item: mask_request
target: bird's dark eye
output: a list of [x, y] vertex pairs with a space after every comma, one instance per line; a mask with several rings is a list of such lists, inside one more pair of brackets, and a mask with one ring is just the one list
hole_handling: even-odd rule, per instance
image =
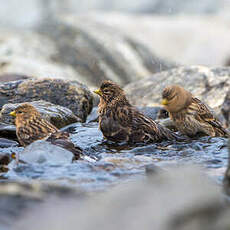
[[109, 93], [109, 90], [108, 89], [104, 89], [103, 92], [105, 93]]
[[24, 113], [21, 111], [16, 112], [19, 114]]

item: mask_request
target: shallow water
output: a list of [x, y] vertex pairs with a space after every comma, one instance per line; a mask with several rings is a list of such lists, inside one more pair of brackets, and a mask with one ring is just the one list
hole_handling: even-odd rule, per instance
[[[224, 174], [227, 164], [228, 153], [227, 146], [227, 139], [223, 138], [216, 138], [204, 137], [185, 142], [178, 143], [166, 142], [143, 146], [137, 146], [117, 145], [110, 143], [104, 141], [101, 133], [98, 129], [98, 123], [90, 123], [86, 124], [75, 124], [66, 128], [71, 134], [72, 141], [83, 149], [87, 155], [96, 157], [99, 159], [96, 163], [92, 163], [85, 161], [80, 161], [63, 165], [48, 162], [41, 164], [21, 164], [15, 165], [15, 161], [11, 164], [9, 172], [3, 175], [3, 178], [10, 180], [16, 180], [27, 181], [32, 179], [45, 181], [50, 180], [63, 184], [73, 186], [78, 186], [84, 189], [93, 191], [107, 188], [118, 183], [134, 180], [145, 176], [145, 169], [146, 165], [154, 164], [163, 168], [167, 168], [171, 165], [192, 163], [201, 165], [204, 169], [211, 177], [220, 182]], [[20, 152], [23, 148], [16, 147], [12, 149], [2, 149], [2, 151], [8, 152], [13, 151]]]

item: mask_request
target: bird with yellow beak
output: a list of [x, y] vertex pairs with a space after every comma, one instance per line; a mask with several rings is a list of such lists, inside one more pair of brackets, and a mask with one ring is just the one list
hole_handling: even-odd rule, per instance
[[158, 142], [165, 140], [175, 140], [182, 139], [178, 135], [157, 123], [137, 110], [134, 106], [132, 106], [126, 97], [124, 90], [120, 86], [113, 82], [106, 80], [108, 81], [103, 81], [99, 89], [98, 89], [93, 92], [100, 96], [100, 102], [98, 106], [99, 118], [99, 127], [102, 132], [104, 137], [109, 140], [115, 142], [141, 143], [145, 143]]
[[182, 87], [178, 85], [173, 85], [165, 88], [162, 93], [162, 99], [161, 103], [169, 113], [169, 115], [176, 127], [181, 133], [191, 137], [200, 134], [207, 135], [215, 137], [216, 136], [229, 136], [228, 131], [223, 127], [221, 123], [212, 112], [208, 106]]

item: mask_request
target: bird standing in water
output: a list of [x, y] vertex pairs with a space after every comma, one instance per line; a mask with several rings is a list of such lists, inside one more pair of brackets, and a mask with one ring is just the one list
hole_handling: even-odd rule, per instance
[[162, 103], [168, 112], [170, 117], [179, 131], [184, 134], [191, 137], [195, 136], [200, 133], [200, 134], [207, 135], [214, 137], [219, 136], [224, 136], [228, 137], [229, 133], [223, 127], [219, 120], [216, 118], [207, 105], [206, 105], [198, 99], [196, 98], [189, 92], [180, 86], [176, 85], [171, 86], [167, 87], [163, 90], [162, 97]]
[[63, 132], [57, 129], [56, 127], [46, 120], [42, 118], [40, 114], [35, 107], [28, 103], [24, 103], [20, 105], [14, 110], [9, 114], [14, 117], [15, 117], [16, 133], [18, 140], [21, 145], [25, 147], [33, 142], [37, 140], [45, 140], [50, 142], [55, 145], [57, 145], [70, 151], [74, 154], [74, 159], [79, 159], [80, 155], [82, 151], [79, 147], [74, 146], [74, 144], [70, 141], [68, 132]]
[[174, 133], [168, 129], [155, 122], [150, 118], [145, 116], [134, 107], [130, 104], [125, 95], [123, 89], [112, 81], [104, 81], [101, 85], [99, 89], [93, 92], [100, 96], [99, 111], [99, 127], [103, 134], [105, 138], [111, 141], [117, 142], [140, 143], [159, 142], [165, 140], [175, 140], [182, 139]]

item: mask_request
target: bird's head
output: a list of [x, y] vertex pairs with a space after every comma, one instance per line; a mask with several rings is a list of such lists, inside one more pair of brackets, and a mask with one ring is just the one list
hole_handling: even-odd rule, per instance
[[94, 93], [98, 94], [101, 98], [102, 99], [107, 103], [109, 103], [113, 101], [113, 100], [120, 101], [127, 101], [123, 90], [120, 86], [113, 82], [108, 80], [104, 81], [103, 81], [99, 89], [95, 90]]
[[161, 104], [165, 107], [167, 111], [172, 112], [172, 113], [177, 112], [185, 108], [190, 104], [192, 98], [192, 94], [180, 86], [178, 85], [173, 85], [165, 88], [162, 93], [162, 99]]
[[34, 117], [40, 117], [40, 114], [35, 107], [28, 103], [24, 103], [20, 105], [13, 111], [11, 112], [10, 113], [11, 116], [16, 117], [17, 120], [30, 120]]

